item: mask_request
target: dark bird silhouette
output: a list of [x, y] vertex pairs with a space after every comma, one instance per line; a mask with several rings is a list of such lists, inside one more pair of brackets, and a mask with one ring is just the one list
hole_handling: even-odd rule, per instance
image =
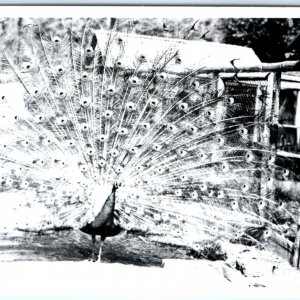
[[207, 31], [199, 38], [202, 39], [206, 39], [207, 34], [211, 31]]
[[191, 28], [190, 27], [189, 31], [198, 31], [200, 30], [196, 28], [197, 23], [198, 25], [199, 20], [196, 20], [193, 24]]
[[96, 240], [95, 236], [100, 235], [100, 246], [98, 260], [100, 263], [101, 259], [102, 245], [106, 237], [111, 237], [119, 234], [122, 230], [120, 226], [115, 223], [115, 204], [116, 190], [118, 189], [118, 185], [116, 182], [113, 186], [111, 193], [105, 202], [101, 210], [95, 218], [95, 220], [87, 224], [82, 228], [80, 230], [85, 233], [92, 235], [93, 244]]

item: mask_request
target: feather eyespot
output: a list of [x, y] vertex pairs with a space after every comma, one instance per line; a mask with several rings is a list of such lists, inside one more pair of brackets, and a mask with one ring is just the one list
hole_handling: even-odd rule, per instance
[[234, 104], [235, 100], [233, 97], [230, 97], [226, 99], [227, 104], [230, 105]]
[[161, 82], [166, 80], [167, 79], [167, 75], [164, 73], [159, 73], [156, 75], [158, 80], [161, 81]]
[[188, 152], [187, 151], [183, 149], [179, 149], [177, 152], [177, 154], [181, 157], [185, 157], [186, 156]]
[[152, 145], [152, 149], [156, 151], [160, 151], [162, 147], [160, 144], [155, 143]]
[[52, 143], [51, 139], [50, 139], [46, 137], [41, 137], [40, 140], [41, 138], [41, 143], [46, 146], [48, 146], [52, 144]]
[[270, 229], [266, 229], [264, 232], [264, 236], [265, 238], [269, 238], [271, 235], [271, 230]]
[[95, 152], [93, 148], [89, 148], [87, 151], [87, 155], [90, 156], [94, 156]]
[[264, 201], [261, 200], [258, 205], [259, 209], [263, 209], [266, 205]]
[[207, 154], [203, 153], [200, 153], [199, 156], [201, 161], [205, 161], [208, 157]]
[[189, 178], [185, 175], [183, 174], [179, 177], [181, 181], [185, 181]]
[[221, 191], [218, 191], [217, 196], [220, 200], [221, 199], [225, 197], [225, 194], [223, 190], [219, 190]]
[[87, 172], [88, 169], [86, 165], [82, 164], [81, 166], [80, 164], [80, 171], [84, 173]]
[[221, 168], [223, 172], [225, 172], [229, 171], [229, 167], [228, 163], [225, 162], [221, 164]]
[[239, 129], [239, 133], [244, 136], [248, 134], [248, 130], [244, 127], [242, 127]]
[[33, 92], [33, 96], [35, 97], [39, 97], [41, 93], [42, 92], [38, 89], [34, 89]]
[[144, 170], [144, 167], [142, 166], [138, 166], [137, 169], [139, 172], [140, 172]]
[[177, 64], [181, 64], [182, 62], [181, 58], [177, 57], [175, 60], [176, 65]]
[[129, 81], [132, 87], [133, 86], [137, 86], [140, 82], [139, 78], [136, 76], [134, 76], [130, 78]]
[[158, 174], [163, 174], [165, 172], [164, 168], [160, 167], [157, 169]]
[[30, 145], [31, 144], [27, 141], [21, 141], [21, 145], [24, 147], [29, 147]]
[[249, 190], [249, 185], [247, 184], [243, 184], [242, 189], [245, 193], [247, 191]]
[[167, 126], [167, 130], [168, 132], [175, 133], [177, 131], [177, 127], [175, 125], [171, 124]]
[[113, 95], [115, 92], [115, 87], [113, 85], [109, 85], [107, 89], [108, 94]]
[[98, 164], [99, 164], [100, 167], [104, 167], [106, 165], [106, 161], [103, 159], [101, 159]]
[[104, 141], [108, 140], [108, 136], [104, 134], [100, 134], [102, 135], [99, 135], [99, 141], [102, 142], [106, 142]]
[[196, 133], [197, 131], [197, 127], [196, 127], [192, 125], [191, 125], [189, 126], [188, 127], [188, 132], [192, 134]]
[[68, 141], [68, 146], [72, 148], [75, 147], [75, 142], [73, 140], [69, 140], [71, 141]]
[[198, 197], [198, 193], [195, 191], [194, 190], [191, 194], [192, 199], [197, 199]]
[[141, 54], [138, 59], [140, 63], [141, 62], [142, 63], [147, 62], [146, 56], [143, 54]]
[[123, 61], [119, 60], [117, 62], [116, 60], [116, 64], [118, 67], [122, 66], [122, 62]]
[[62, 89], [60, 89], [60, 91], [59, 89], [57, 93], [58, 97], [58, 98], [62, 99], [66, 97], [66, 91]]
[[283, 208], [284, 208], [284, 204], [281, 200], [278, 204], [277, 209], [279, 209], [279, 210]]
[[154, 214], [154, 220], [157, 222], [161, 222], [162, 219], [160, 214]]
[[191, 85], [194, 89], [198, 89], [200, 85], [200, 82], [198, 81], [192, 81]]
[[275, 156], [271, 155], [268, 157], [268, 162], [269, 164], [273, 164], [276, 160]]
[[36, 119], [38, 123], [41, 123], [45, 121], [45, 116], [41, 114], [39, 115], [37, 115], [35, 119]]
[[109, 110], [106, 110], [104, 113], [105, 120], [106, 118], [108, 120], [109, 118], [110, 120], [113, 114], [113, 111]]
[[290, 172], [288, 169], [284, 169], [282, 173], [284, 174], [282, 175], [286, 177], [287, 176], [289, 176]]
[[91, 105], [91, 101], [90, 98], [84, 97], [85, 98], [81, 99], [80, 104], [82, 107], [86, 108], [90, 106]]
[[126, 105], [127, 110], [130, 111], [134, 111], [135, 109], [136, 108], [134, 103], [132, 102], [128, 102]]
[[123, 171], [123, 167], [119, 166], [117, 166], [115, 170], [117, 174], [118, 173], [121, 173]]
[[30, 185], [29, 184], [27, 181], [23, 181], [21, 184], [21, 188], [26, 188]]
[[124, 127], [123, 127], [119, 129], [118, 132], [121, 136], [126, 136], [128, 133], [128, 129]]
[[89, 78], [88, 73], [87, 72], [83, 72], [81, 76], [81, 78], [83, 81], [87, 81]]
[[153, 98], [149, 100], [150, 105], [153, 109], [154, 108], [158, 107], [159, 101], [158, 99]]
[[209, 198], [210, 197], [213, 197], [215, 193], [214, 190], [210, 190], [208, 193]]
[[94, 52], [94, 49], [90, 46], [89, 46], [85, 48], [85, 52], [88, 57], [89, 57], [93, 56]]
[[236, 202], [235, 200], [231, 202], [231, 205], [232, 209], [236, 210], [238, 207], [238, 205], [237, 200]]
[[53, 41], [56, 45], [57, 44], [61, 43], [62, 40], [61, 39], [59, 36], [55, 36], [53, 39]]
[[59, 65], [56, 67], [57, 74], [63, 74], [65, 70], [63, 66]]
[[175, 195], [178, 196], [182, 196], [182, 190], [179, 189], [175, 191]]
[[111, 152], [111, 156], [115, 158], [119, 155], [119, 151], [116, 149], [112, 149]]
[[189, 107], [190, 106], [186, 103], [180, 103], [179, 105], [179, 109], [184, 112], [187, 112]]
[[254, 156], [252, 152], [247, 152], [245, 156], [246, 156], [246, 161], [249, 162], [253, 161], [254, 160]]
[[137, 153], [138, 149], [138, 147], [134, 147], [130, 148], [129, 152], [130, 150], [130, 153], [134, 154]]
[[148, 123], [141, 123], [140, 126], [143, 130], [149, 130], [150, 128], [150, 124]]
[[23, 72], [28, 72], [32, 70], [33, 68], [33, 64], [30, 62], [24, 62], [26, 63], [21, 63], [21, 67], [23, 70]]
[[225, 141], [223, 137], [217, 137], [216, 140], [217, 144], [222, 145], [224, 145]]
[[81, 126], [81, 128], [83, 132], [87, 132], [89, 129], [89, 124], [85, 123], [84, 122]]
[[58, 125], [66, 125], [68, 123], [68, 119], [65, 117], [58, 117], [56, 120]]
[[205, 116], [208, 118], [212, 118], [214, 115], [213, 111], [209, 110], [208, 109], [205, 113]]

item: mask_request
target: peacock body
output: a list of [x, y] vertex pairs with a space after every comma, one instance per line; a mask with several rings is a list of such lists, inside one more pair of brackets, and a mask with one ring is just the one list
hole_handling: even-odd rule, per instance
[[[166, 45], [165, 39], [145, 37], [132, 33], [134, 25], [121, 29], [117, 21], [110, 30], [98, 29], [96, 20], [61, 20], [59, 30], [55, 26], [43, 27], [40, 19], [24, 27], [20, 36], [2, 38], [1, 49], [0, 124], [1, 197], [0, 230], [7, 233], [11, 230], [44, 231], [68, 228], [79, 229], [91, 224], [102, 209], [116, 182], [120, 185], [115, 195], [113, 226], [154, 235], [161, 241], [194, 247], [199, 241], [221, 237], [233, 241], [246, 236], [251, 240], [256, 239], [247, 228], [251, 227], [264, 228], [262, 234], [266, 236], [272, 231], [282, 232], [282, 223], [295, 224], [294, 207], [273, 196], [274, 186], [280, 186], [280, 182], [293, 178], [294, 174], [276, 163], [275, 152], [267, 144], [269, 121], [266, 117], [267, 101], [274, 91], [269, 91], [265, 80], [253, 82], [232, 77], [222, 79], [215, 74], [202, 74], [207, 66], [214, 64], [220, 68], [232, 64], [233, 57], [222, 57], [223, 66], [214, 61], [213, 55], [201, 60], [191, 53], [208, 42], [192, 41], [188, 44], [172, 38]], [[276, 213], [283, 221], [279, 223]], [[262, 105], [257, 107], [257, 98]]]

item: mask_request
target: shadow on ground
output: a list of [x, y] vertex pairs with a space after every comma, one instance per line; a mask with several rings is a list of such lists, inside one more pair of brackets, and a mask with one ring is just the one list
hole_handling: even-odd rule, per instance
[[[22, 232], [18, 232], [14, 234], [0, 235], [0, 261], [4, 262], [13, 261], [79, 261], [96, 259], [98, 254], [99, 246], [99, 240], [93, 245], [91, 237], [79, 231], [70, 231], [48, 234], [41, 234]], [[132, 234], [122, 234], [116, 237], [108, 238], [104, 243], [102, 253], [102, 262], [129, 264], [144, 266], [163, 266], [162, 260], [169, 258], [189, 258], [185, 249], [159, 243], [151, 241], [145, 237], [141, 238]]]

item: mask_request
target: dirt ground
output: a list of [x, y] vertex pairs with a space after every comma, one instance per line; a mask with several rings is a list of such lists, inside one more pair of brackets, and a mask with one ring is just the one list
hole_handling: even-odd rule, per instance
[[97, 244], [93, 246], [90, 237], [79, 232], [70, 232], [57, 235], [42, 235], [17, 233], [13, 236], [1, 236], [0, 245], [0, 300], [11, 296], [18, 297], [64, 297], [91, 299], [98, 298], [100, 294], [106, 299], [206, 299], [212, 297], [216, 299], [250, 299], [300, 299], [300, 271], [291, 267], [287, 261], [269, 251], [240, 245], [221, 243], [227, 254], [227, 260], [212, 261], [205, 259], [194, 259], [185, 249], [161, 244], [152, 241], [146, 237], [140, 237], [132, 235], [122, 235], [105, 241], [102, 254], [102, 263], [92, 262], [92, 252], [96, 253], [98, 249]]

